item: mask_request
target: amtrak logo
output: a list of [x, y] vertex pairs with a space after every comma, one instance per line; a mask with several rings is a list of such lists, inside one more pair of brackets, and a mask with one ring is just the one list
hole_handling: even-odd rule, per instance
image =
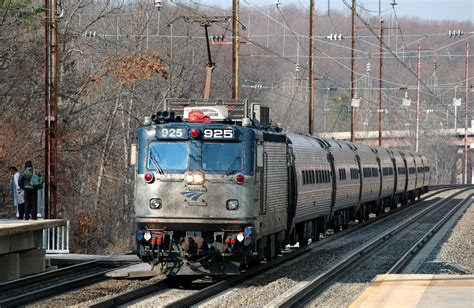
[[182, 192], [179, 194], [182, 194], [187, 199], [191, 201], [197, 202], [202, 201], [202, 197], [207, 191], [207, 189], [205, 188], [199, 187], [201, 188], [191, 188], [187, 187], [187, 191]]

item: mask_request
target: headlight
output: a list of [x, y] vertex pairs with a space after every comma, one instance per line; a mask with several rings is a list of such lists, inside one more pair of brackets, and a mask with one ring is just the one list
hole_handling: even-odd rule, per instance
[[150, 200], [150, 208], [153, 209], [160, 209], [162, 205], [162, 200], [157, 198], [155, 198]]
[[184, 177], [184, 180], [186, 184], [191, 184], [193, 182], [194, 178], [192, 174], [190, 173], [186, 173]]
[[205, 178], [204, 179], [204, 174], [199, 172], [200, 173], [195, 173], [189, 172], [185, 174], [184, 179], [185, 184], [191, 184], [200, 185], [204, 184]]
[[147, 242], [148, 241], [150, 240], [152, 236], [150, 232], [148, 230], [146, 233], [145, 231], [144, 238]]
[[237, 210], [239, 206], [239, 204], [238, 200], [232, 199], [230, 200], [228, 200], [226, 204], [226, 208], [229, 210]]
[[203, 184], [204, 182], [204, 176], [202, 174], [198, 173], [199, 174], [194, 174], [194, 183], [197, 184]]

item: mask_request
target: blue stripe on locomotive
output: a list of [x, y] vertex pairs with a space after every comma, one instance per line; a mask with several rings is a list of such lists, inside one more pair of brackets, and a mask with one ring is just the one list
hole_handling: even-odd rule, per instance
[[[232, 140], [242, 142], [244, 146], [243, 169], [243, 173], [246, 175], [254, 175], [254, 161], [255, 135], [255, 130], [239, 126], [216, 123], [207, 124], [199, 123], [168, 123], [166, 124], [154, 125], [150, 126], [140, 127], [137, 132], [138, 144], [137, 174], [143, 174], [147, 171], [146, 166], [146, 161], [148, 148], [148, 144], [156, 140], [158, 140], [154, 134], [151, 136], [146, 132], [157, 127], [166, 128], [183, 128], [188, 132], [194, 128], [198, 128], [202, 131], [206, 128], [233, 128], [235, 131], [235, 139]], [[198, 171], [202, 169], [201, 166], [200, 155], [197, 159], [191, 155], [190, 158], [187, 170]], [[199, 150], [202, 139], [194, 139], [190, 137], [187, 139], [173, 139], [176, 140], [186, 140], [190, 141], [190, 153]], [[224, 141], [220, 139], [216, 139], [213, 141]]]

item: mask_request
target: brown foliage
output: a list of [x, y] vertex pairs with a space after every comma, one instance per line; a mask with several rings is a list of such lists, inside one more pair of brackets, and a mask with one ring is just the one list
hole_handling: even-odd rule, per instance
[[[88, 248], [91, 247], [91, 242], [98, 241], [102, 239], [97, 235], [101, 234], [101, 226], [103, 226], [105, 222], [104, 219], [100, 219], [97, 213], [88, 213], [81, 209], [76, 212], [76, 216], [74, 222], [76, 225], [74, 229], [74, 239], [72, 243], [74, 247], [78, 250], [85, 249], [84, 253], [88, 253]], [[99, 243], [96, 243], [92, 246], [95, 246]]]
[[106, 74], [110, 74], [119, 80], [124, 85], [137, 85], [140, 80], [144, 80], [149, 81], [153, 80], [155, 74], [159, 74], [166, 79], [168, 76], [167, 68], [164, 62], [161, 58], [159, 52], [153, 51], [148, 51], [141, 55], [137, 53], [130, 55], [121, 56], [117, 59], [111, 59], [107, 57], [104, 59], [103, 64]]

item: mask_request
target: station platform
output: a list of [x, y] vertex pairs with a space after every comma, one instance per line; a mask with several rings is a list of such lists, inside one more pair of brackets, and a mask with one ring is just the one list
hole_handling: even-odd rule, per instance
[[444, 275], [422, 274], [388, 274], [376, 276], [369, 286], [349, 307], [353, 308], [360, 307], [368, 308], [373, 307], [395, 307], [399, 308], [406, 307], [474, 307], [474, 275]]
[[0, 262], [1, 266], [0, 275], [0, 282], [3, 282], [23, 277], [28, 275], [45, 271], [45, 258], [46, 250], [43, 235], [45, 230], [53, 230], [56, 228], [66, 226], [67, 220], [55, 219], [22, 220], [14, 219], [0, 219]]

